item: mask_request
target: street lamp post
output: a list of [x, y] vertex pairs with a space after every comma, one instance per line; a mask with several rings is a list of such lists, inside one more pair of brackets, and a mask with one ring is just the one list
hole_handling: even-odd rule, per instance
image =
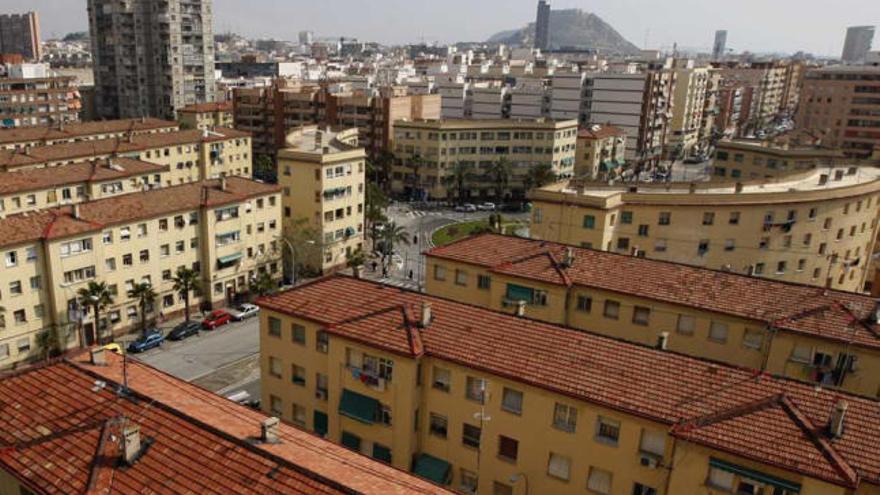
[[[282, 236], [275, 236], [275, 239], [281, 240], [287, 247], [289, 249], [291, 258], [290, 264], [291, 278], [291, 285], [295, 286], [296, 282], [296, 271], [295, 259], [296, 251], [291, 241], [286, 238]], [[314, 245], [315, 241], [311, 240], [307, 240], [305, 244]]]

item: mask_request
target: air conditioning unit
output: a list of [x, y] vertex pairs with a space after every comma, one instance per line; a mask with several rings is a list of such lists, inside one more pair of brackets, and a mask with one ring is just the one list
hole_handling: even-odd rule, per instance
[[640, 455], [640, 465], [652, 469], [656, 469], [660, 464], [660, 459], [656, 456], [650, 454], [642, 453]]

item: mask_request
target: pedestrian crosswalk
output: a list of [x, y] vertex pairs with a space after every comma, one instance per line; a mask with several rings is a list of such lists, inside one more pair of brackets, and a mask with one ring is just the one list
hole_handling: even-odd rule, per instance
[[406, 213], [409, 218], [414, 218], [428, 216], [442, 216], [448, 212], [436, 211], [413, 210]]

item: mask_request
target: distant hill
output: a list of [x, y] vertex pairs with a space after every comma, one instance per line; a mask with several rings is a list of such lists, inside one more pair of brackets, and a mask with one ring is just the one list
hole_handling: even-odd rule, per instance
[[[579, 9], [566, 9], [564, 10], [551, 10], [550, 17], [550, 47], [554, 49], [563, 48], [593, 49], [603, 53], [630, 54], [638, 54], [640, 49], [624, 38], [612, 27], [595, 14], [585, 12]], [[533, 42], [536, 23], [532, 22], [520, 29], [499, 32], [491, 37], [487, 42], [514, 45], [531, 46]]]

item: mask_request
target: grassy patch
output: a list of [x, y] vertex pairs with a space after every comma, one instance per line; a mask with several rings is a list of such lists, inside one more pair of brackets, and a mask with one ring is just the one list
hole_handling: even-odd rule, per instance
[[433, 234], [432, 239], [435, 246], [441, 246], [476, 233], [488, 230], [489, 226], [487, 221], [483, 220], [457, 223], [446, 226], [439, 229]]

